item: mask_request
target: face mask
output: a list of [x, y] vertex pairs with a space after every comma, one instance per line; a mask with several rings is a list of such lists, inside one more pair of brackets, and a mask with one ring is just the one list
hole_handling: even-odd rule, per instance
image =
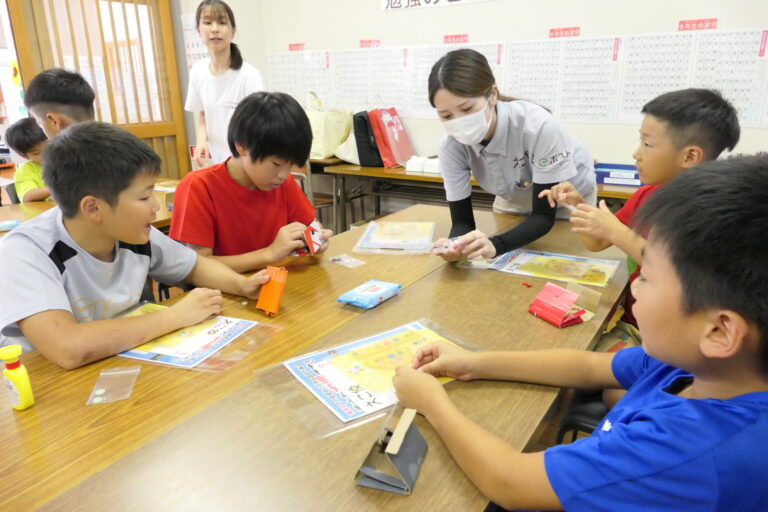
[[[466, 145], [471, 145], [480, 143], [487, 134], [491, 124], [492, 114], [487, 120], [485, 114], [486, 108], [484, 107], [479, 111], [442, 122], [448, 134], [459, 142]], [[489, 100], [487, 100], [486, 107], [489, 105]]]

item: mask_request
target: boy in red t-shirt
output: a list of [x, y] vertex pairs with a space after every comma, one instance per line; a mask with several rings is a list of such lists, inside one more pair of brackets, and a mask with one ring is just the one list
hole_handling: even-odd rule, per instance
[[[633, 154], [640, 179], [643, 184], [614, 216], [603, 200], [597, 208], [587, 204], [571, 184], [564, 182], [542, 193], [554, 208], [555, 201], [576, 206], [576, 210], [571, 213], [572, 230], [579, 234], [586, 248], [592, 251], [601, 251], [615, 244], [628, 255], [632, 282], [639, 275], [643, 249], [647, 240], [632, 229], [634, 214], [653, 192], [679, 174], [706, 160], [715, 160], [724, 149], [732, 150], [739, 140], [740, 128], [736, 110], [718, 91], [691, 88], [662, 94], [649, 102], [641, 109], [644, 115], [640, 129], [640, 144]], [[614, 351], [631, 346], [639, 346], [641, 341], [632, 309], [634, 298], [629, 292], [624, 307], [625, 313], [614, 329], [604, 334], [596, 346], [597, 351]]]
[[[315, 210], [290, 174], [293, 169], [303, 167], [308, 158], [312, 140], [312, 133], [306, 113], [291, 96], [281, 93], [258, 92], [245, 97], [236, 108], [229, 125], [228, 140], [233, 156], [222, 163], [188, 174], [179, 184], [175, 193], [170, 232], [172, 238], [187, 244], [200, 254], [220, 261], [238, 272], [246, 272], [278, 262], [305, 245], [303, 235], [305, 228], [315, 220]], [[324, 241], [318, 252], [322, 252], [328, 248], [327, 239], [334, 233], [322, 228], [320, 236]]]

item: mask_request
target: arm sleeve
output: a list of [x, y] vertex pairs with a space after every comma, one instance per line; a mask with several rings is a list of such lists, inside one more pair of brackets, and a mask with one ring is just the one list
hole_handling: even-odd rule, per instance
[[0, 330], [3, 336], [17, 337], [22, 335], [17, 325], [18, 321], [48, 310], [64, 310], [72, 313], [72, 308], [64, 287], [62, 274], [56, 267], [52, 259], [27, 237], [16, 236], [5, 239], [0, 246], [0, 283]]
[[449, 238], [460, 236], [476, 229], [475, 221], [472, 208], [471, 195], [464, 199], [456, 201], [449, 201], [448, 204], [451, 216], [452, 226], [450, 231]]
[[532, 154], [532, 182], [537, 183], [556, 183], [570, 180], [578, 174], [574, 161], [574, 150], [572, 141], [570, 137], [553, 117], [549, 117], [541, 126], [533, 143]]
[[254, 66], [253, 71], [249, 77], [246, 94], [244, 95], [246, 96], [253, 93], [258, 92], [265, 90], [265, 87], [263, 79], [259, 71]]
[[157, 280], [167, 284], [177, 283], [185, 279], [191, 272], [195, 266], [197, 254], [191, 249], [171, 239], [153, 227], [150, 234], [150, 242], [152, 251], [149, 271], [149, 275]]
[[448, 136], [441, 141], [438, 151], [438, 162], [440, 173], [443, 179], [446, 198], [449, 202], [462, 200], [470, 196], [472, 191], [471, 180], [471, 172], [466, 157], [460, 153], [464, 150], [459, 146], [463, 146]]
[[633, 347], [618, 351], [612, 360], [612, 370], [619, 384], [625, 389], [629, 389], [651, 365], [651, 361], [656, 362], [647, 355], [641, 347]]
[[499, 255], [532, 242], [549, 232], [554, 224], [557, 209], [550, 207], [547, 199], [537, 197], [541, 192], [555, 186], [558, 182], [543, 184], [534, 183], [532, 187], [532, 214], [525, 221], [502, 234], [489, 237], [496, 250], [496, 254]]
[[205, 183], [193, 175], [188, 179], [184, 179], [177, 187], [174, 197], [174, 204], [171, 221], [170, 237], [181, 242], [213, 248], [215, 244], [216, 234], [215, 206]]

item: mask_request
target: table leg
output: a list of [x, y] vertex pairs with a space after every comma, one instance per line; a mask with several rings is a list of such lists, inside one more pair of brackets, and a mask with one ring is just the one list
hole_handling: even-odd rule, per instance
[[345, 177], [342, 175], [334, 174], [334, 191], [333, 198], [334, 220], [334, 232], [338, 234], [346, 230], [346, 196]]
[[381, 197], [377, 193], [379, 190], [379, 180], [373, 180], [372, 185], [372, 190], [374, 194], [374, 215], [377, 219], [381, 214]]

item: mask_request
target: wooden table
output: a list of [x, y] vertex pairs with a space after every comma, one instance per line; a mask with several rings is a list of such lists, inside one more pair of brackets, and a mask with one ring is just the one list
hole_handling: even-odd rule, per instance
[[[286, 402], [273, 391], [275, 383], [302, 391], [299, 383], [291, 381], [279, 365], [259, 371], [251, 382], [47, 503], [42, 510], [99, 509], [106, 505], [118, 510], [419, 510], [481, 510], [487, 501], [453, 462], [433, 429], [420, 417], [416, 421], [430, 446], [413, 494], [407, 497], [356, 487], [353, 479], [375, 438], [382, 421], [375, 421], [321, 440], [312, 437], [292, 410], [298, 400]], [[623, 268], [604, 292], [595, 320], [561, 330], [532, 317], [525, 309], [543, 282], [536, 279], [534, 289], [521, 286], [521, 277], [489, 271], [465, 270], [444, 264], [380, 307], [362, 314], [322, 338], [312, 349], [343, 343], [426, 316], [454, 335], [487, 349], [588, 348], [596, 340], [627, 279]], [[519, 449], [525, 449], [559, 393], [557, 388], [515, 383], [479, 381], [447, 384], [450, 396], [465, 413]], [[563, 222], [554, 231], [531, 248], [561, 250], [576, 245]], [[305, 390], [305, 400], [314, 400]]]
[[[457, 336], [484, 348], [587, 347], [594, 343], [628, 278], [624, 264], [604, 293], [594, 320], [560, 331], [525, 312], [543, 281], [530, 278], [535, 288], [521, 287], [521, 277], [489, 271], [459, 269], [433, 256], [355, 255], [368, 264], [351, 270], [327, 261], [334, 255], [351, 251], [361, 232], [354, 229], [333, 238], [329, 252], [318, 264], [291, 269], [281, 312], [270, 321], [283, 329], [268, 340], [257, 340], [257, 348], [245, 359], [223, 373], [204, 373], [144, 364], [129, 400], [95, 406], [84, 405], [101, 369], [137, 363], [114, 357], [71, 372], [59, 371], [35, 352], [22, 356], [32, 378], [38, 404], [26, 411], [14, 412], [8, 407], [0, 409], [0, 443], [5, 463], [0, 471], [0, 510], [98, 510], [106, 508], [117, 510], [288, 510], [300, 507], [322, 510], [430, 510], [448, 506], [453, 510], [479, 510], [485, 500], [460, 471], [428, 425], [417, 420], [431, 447], [413, 496], [407, 498], [355, 487], [353, 477], [374, 439], [380, 420], [319, 441], [311, 436], [273, 390], [275, 381], [297, 387], [275, 363], [300, 353], [349, 341], [425, 316]], [[468, 415], [521, 449], [530, 441], [559, 392], [556, 388], [496, 382], [449, 383], [449, 394]], [[360, 311], [334, 302], [340, 293], [372, 277], [404, 284], [401, 294], [371, 311]], [[534, 249], [585, 254], [566, 222], [558, 222], [551, 233], [530, 246]], [[447, 208], [419, 205], [391, 215], [388, 220], [434, 220], [437, 236], [447, 234], [450, 224]], [[521, 221], [515, 216], [476, 211], [477, 227], [491, 234]], [[263, 315], [237, 297], [225, 297], [224, 315], [264, 320]], [[599, 257], [619, 257], [617, 252]]]
[[[316, 265], [291, 267], [280, 313], [267, 321], [280, 327], [280, 332], [267, 340], [254, 339], [256, 347], [248, 357], [226, 371], [219, 373], [188, 371], [144, 364], [130, 399], [102, 406], [84, 406], [101, 369], [137, 363], [119, 358], [111, 358], [68, 372], [56, 368], [36, 352], [25, 354], [22, 359], [30, 372], [37, 402], [31, 409], [15, 413], [8, 407], [0, 409], [0, 444], [6, 464], [0, 471], [0, 509], [28, 510], [47, 502], [83, 480], [94, 475], [252, 380], [254, 370], [276, 363], [304, 351], [306, 347], [358, 318], [371, 318], [370, 313], [342, 306], [334, 301], [341, 293], [373, 277], [402, 284], [405, 292], [422, 278], [445, 265], [439, 258], [429, 255], [394, 256], [382, 255], [355, 255], [368, 263], [355, 269], [348, 269], [327, 261], [330, 257], [345, 252], [350, 253], [362, 232], [353, 230], [334, 237], [328, 252]], [[433, 206], [416, 206], [389, 216], [391, 220], [423, 220], [436, 222], [436, 235], [446, 235], [451, 227], [447, 209]], [[226, 296], [222, 314], [265, 321], [265, 316], [250, 302], [244, 306], [240, 297]], [[520, 220], [514, 216], [477, 212], [478, 227], [491, 234], [505, 229]], [[243, 348], [250, 338], [246, 336], [234, 343], [234, 348]]]
[[[380, 216], [380, 196], [402, 197], [420, 202], [431, 202], [441, 204], [445, 203], [442, 176], [437, 173], [411, 172], [402, 167], [389, 168], [377, 167], [364, 167], [352, 164], [342, 164], [325, 167], [324, 172], [333, 175], [334, 179], [333, 189], [335, 231], [340, 232], [347, 229], [346, 212], [346, 206], [350, 199], [347, 194], [346, 183], [346, 177], [356, 177], [368, 179], [372, 184], [372, 189], [369, 195], [374, 195], [376, 199], [375, 206], [375, 216]], [[405, 191], [401, 186], [400, 193], [396, 190], [388, 193], [380, 190], [378, 184], [382, 182], [409, 182], [418, 184], [418, 189]], [[471, 183], [475, 189], [473, 193], [474, 205], [488, 203], [489, 197], [492, 202], [493, 196], [479, 190], [477, 183], [472, 176]], [[435, 197], [435, 190], [439, 192]], [[430, 198], [430, 192], [434, 197]]]
[[[0, 206], [0, 221], [11, 220], [18, 220], [24, 222], [33, 218], [57, 205], [51, 201], [36, 201], [31, 202], [2, 206]], [[160, 208], [152, 225], [159, 229], [167, 232], [170, 225], [171, 216], [171, 212], [168, 208], [166, 199], [167, 193], [155, 190], [154, 194], [159, 204]], [[8, 232], [0, 232], [0, 238], [4, 236]]]

